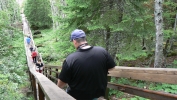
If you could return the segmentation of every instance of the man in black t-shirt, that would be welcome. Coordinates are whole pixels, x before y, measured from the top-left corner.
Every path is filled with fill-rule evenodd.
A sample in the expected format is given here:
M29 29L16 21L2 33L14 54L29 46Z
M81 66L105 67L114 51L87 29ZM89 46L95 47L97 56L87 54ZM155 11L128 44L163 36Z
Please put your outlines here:
M73 53L68 56L67 57L63 63L62 69L60 74L59 77L57 85L61 88L62 88L67 84L69 85L69 89L67 91L71 96L78 100L92 100L100 97L105 95L105 91L107 86L107 78L108 70L109 70L113 69L116 65L110 55L104 48L96 46L89 46L86 40L86 36L84 31L77 29L71 33L71 37L70 39L73 43L77 51Z

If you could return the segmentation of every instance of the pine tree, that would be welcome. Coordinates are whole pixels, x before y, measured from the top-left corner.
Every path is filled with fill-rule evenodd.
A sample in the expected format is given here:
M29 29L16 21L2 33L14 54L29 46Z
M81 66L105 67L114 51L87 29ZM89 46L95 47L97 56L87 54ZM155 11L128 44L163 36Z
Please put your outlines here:
M49 0L27 0L26 2L24 11L27 18L29 22L33 29L34 28L47 28L51 27L52 23L52 20L50 16L51 15L50 4Z

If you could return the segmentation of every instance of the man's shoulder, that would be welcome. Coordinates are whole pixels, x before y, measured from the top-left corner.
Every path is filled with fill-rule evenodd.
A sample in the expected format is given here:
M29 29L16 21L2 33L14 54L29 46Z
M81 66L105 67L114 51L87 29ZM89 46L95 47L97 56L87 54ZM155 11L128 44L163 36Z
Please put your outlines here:
M78 56L78 52L74 52L70 54L65 58L68 59L72 59Z
M95 46L94 45L93 50L99 51L106 52L106 49L100 46Z
M100 46L92 46L96 49L100 49L104 50L106 49Z

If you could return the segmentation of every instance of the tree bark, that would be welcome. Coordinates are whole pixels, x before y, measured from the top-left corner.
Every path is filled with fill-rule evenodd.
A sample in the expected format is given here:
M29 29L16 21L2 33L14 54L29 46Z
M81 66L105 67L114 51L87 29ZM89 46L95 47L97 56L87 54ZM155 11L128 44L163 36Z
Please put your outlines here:
M156 33L156 40L155 55L155 59L154 66L155 68L159 68L163 67L163 58L164 60L163 51L163 23L162 12L162 8L163 0L155 0L155 13L154 11L155 19Z

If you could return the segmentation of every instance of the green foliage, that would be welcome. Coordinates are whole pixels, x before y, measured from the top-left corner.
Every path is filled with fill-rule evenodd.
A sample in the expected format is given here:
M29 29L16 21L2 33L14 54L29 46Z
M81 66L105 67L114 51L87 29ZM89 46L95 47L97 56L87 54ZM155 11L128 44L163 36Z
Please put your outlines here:
M152 83L149 88L149 89L159 91L163 91L168 93L177 94L177 85L168 84L164 83Z
M9 22L8 17L8 13L5 11L1 11L0 9L0 18L4 20L0 20L0 27L1 25L0 31L2 31L2 29L6 28L8 26Z
M147 83L143 81L139 81L138 79L138 81L125 78L118 78L112 77L111 79L111 83L114 83L123 85L136 86L134 87L145 88L143 87L147 85ZM125 98L124 99L125 95L124 93L117 90L111 89L110 88L109 96L115 95L117 98L122 98L122 100L129 100ZM132 95L130 100L149 100L142 97L136 96L132 97Z
M132 86L141 88L148 87L148 89L158 91L170 93L175 94L177 94L177 85L168 84L164 83L157 83L149 82L138 80L133 80L125 78L116 78L112 77L111 80L112 84L113 83L119 84ZM110 95L115 95L117 97L121 97L123 94L124 96L124 94L116 90L112 89L111 88L109 95L112 96ZM135 100L148 100L150 99L146 99L138 96L136 96L130 99ZM123 100L127 100L126 98L122 98Z
M110 89L109 94L109 96L115 95L116 98L119 98L124 95L124 93L120 91L112 89Z
M151 14L153 14L153 11L148 7L144 7L144 6L147 2L147 0L142 0L141 2L133 1L135 2L129 1L121 1L123 2L117 1L118 2L110 1L101 1L97 0L85 1L80 0L76 2L75 0L66 0L67 7L66 5L59 4L59 8L61 9L62 13L66 15L64 18L60 17L58 21L62 24L59 28L59 35L64 36L69 36L72 30L76 29L74 28L79 28L84 30L89 37L90 43L108 48L109 51L113 51L112 55L118 57L119 61L126 60L134 60L142 57L147 56L147 52L142 51L143 46L147 46L147 51L151 51L155 46L151 44L155 43L150 38L155 36L155 32L154 28L153 17ZM145 40L145 45L142 45L143 37ZM109 33L110 31L110 36L106 37L107 32ZM62 38L63 41L65 41L65 38Z
M58 37L59 39L55 38L57 37L54 35L48 35L52 33L52 32L51 28L50 30L46 29L47 30L41 30L43 37L41 38L35 38L34 41L35 39L35 44L37 45L42 44L43 46L44 47L40 47L39 46L38 51L41 53L45 64L51 63L55 65L62 65L63 59L65 59L66 56L75 51L75 48L74 47L69 40L69 36L65 35L61 35L61 33ZM67 36L68 38L65 37ZM55 40L57 39L57 41Z
M168 68L177 68L177 60L174 60L171 65L170 63L167 67Z
M6 0L8 3L9 1L8 5L3 5L4 9L2 10L0 10L0 57L1 55L0 60L0 100L20 100L23 98L27 98L23 96L25 95L19 90L21 90L20 85L26 83L27 77L26 73L24 72L27 70L25 62L26 61L24 53L23 40L23 36L22 32L19 31L10 27L10 23L11 24L19 20L17 16L20 16L14 14L20 14L18 13L14 13L17 12L13 10L17 9L16 10L18 9L14 1L16 0L12 0L10 1ZM6 8L5 10L6 6L8 7L7 10Z
M11 82L13 81L8 80L8 76L10 77L10 75L6 76L8 75L6 75L0 74L0 80L1 78L0 83L1 87L0 88L0 92L1 96L0 94L0 100L11 100L15 98L16 100L20 100L20 99L22 96L23 95L18 93L20 92L17 92L18 88L18 84L16 83Z
M175 68L177 68L177 60L174 60L173 63L172 63Z
M9 42L12 44L12 48L8 49L4 49L7 51L8 55L2 56L2 58L0 60L1 61L0 66L0 86L1 84L0 93L1 94L0 97L1 98L0 100L14 100L12 99L21 100L23 97L24 99L24 94L21 93L20 88L21 90L20 85L26 83L27 78L28 78L25 71L27 70L25 62L25 55L23 44L23 38L20 37L23 37L22 33L18 31L14 36L13 40L11 41L7 41L6 39L7 44ZM22 44L19 44L20 43Z
M120 100L150 100L148 99L137 96L134 97L133 97L129 99L123 98Z
M125 61L135 60L139 58L146 57L147 57L147 53L145 51L141 50L140 51L136 50L128 51L129 50L125 51L124 52L124 54L120 53L122 54L117 54L117 57L121 60L127 60ZM125 50L127 49L123 49Z
M52 20L49 15L51 14L50 9L50 5L48 4L50 4L49 0L27 0L25 6L25 14L29 22L33 29L34 28L38 27L41 28L47 28L51 27L52 23Z

